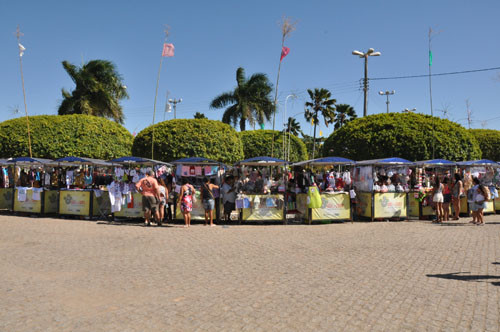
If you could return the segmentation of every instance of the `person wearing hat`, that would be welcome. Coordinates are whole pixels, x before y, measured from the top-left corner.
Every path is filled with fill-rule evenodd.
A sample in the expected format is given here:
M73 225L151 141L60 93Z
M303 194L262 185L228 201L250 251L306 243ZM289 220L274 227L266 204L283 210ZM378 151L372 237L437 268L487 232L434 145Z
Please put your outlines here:
M143 178L136 183L136 187L137 191L141 193L142 197L142 204L144 213L144 217L146 226L149 226L151 217L154 215L155 220L159 221L158 207L160 192L159 186L157 180L153 177L155 173L151 170L148 170L145 178Z

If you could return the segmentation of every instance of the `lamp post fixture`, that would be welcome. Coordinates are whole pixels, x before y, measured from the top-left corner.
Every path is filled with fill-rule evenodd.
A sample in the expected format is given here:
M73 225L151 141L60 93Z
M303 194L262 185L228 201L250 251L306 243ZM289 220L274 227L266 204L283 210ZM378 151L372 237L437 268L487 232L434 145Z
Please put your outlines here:
M177 104L182 102L182 98L178 98L180 99L169 99L168 102L172 104L173 104L174 112L174 119L176 119L176 106Z
M395 94L395 90L391 90L393 91L388 91L382 92L384 91L379 91L379 95L385 95L387 98L386 104L387 106L387 113L389 113L389 103L390 105L389 97L390 95L394 95Z
M379 56L382 54L379 52L375 52L374 48L369 48L367 52L361 52L356 50L352 51L352 54L360 57L365 59L364 64L364 88L363 86L364 94L364 105L363 116L367 116L367 102L368 82L368 78L367 74L368 66L368 57L371 56Z
M289 98L296 99L298 95L293 94L288 95L285 100L285 107L283 117L284 129L283 150L283 159L288 161L287 152L286 138L287 134L287 128L289 124L288 122L287 115L287 102ZM288 129L288 140L290 140L290 132Z
M416 108L411 109L405 108L406 109L402 110L402 113L411 113L416 111Z

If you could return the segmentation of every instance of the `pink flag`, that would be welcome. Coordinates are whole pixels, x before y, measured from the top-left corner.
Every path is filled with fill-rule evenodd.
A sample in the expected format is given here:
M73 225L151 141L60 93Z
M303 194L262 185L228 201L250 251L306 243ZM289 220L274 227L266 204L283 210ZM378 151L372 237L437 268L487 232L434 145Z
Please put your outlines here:
M162 56L163 57L173 57L174 55L174 51L175 49L173 44L169 43L164 43L163 47Z
M280 63L283 59L284 58L289 54L290 50L288 47L283 46L282 49L280 61Z

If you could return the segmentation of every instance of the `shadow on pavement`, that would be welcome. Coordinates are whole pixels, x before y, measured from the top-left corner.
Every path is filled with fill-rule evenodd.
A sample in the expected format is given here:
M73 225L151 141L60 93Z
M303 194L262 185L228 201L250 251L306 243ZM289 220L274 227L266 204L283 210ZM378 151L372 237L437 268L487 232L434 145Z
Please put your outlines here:
M481 282L485 280L498 279L500 280L500 274L499 276L491 275L475 275L467 274L470 272L455 272L457 273L439 274L428 274L425 276L433 278L449 279L452 280L466 281ZM491 282L492 285L496 286L500 286L500 281L496 282Z

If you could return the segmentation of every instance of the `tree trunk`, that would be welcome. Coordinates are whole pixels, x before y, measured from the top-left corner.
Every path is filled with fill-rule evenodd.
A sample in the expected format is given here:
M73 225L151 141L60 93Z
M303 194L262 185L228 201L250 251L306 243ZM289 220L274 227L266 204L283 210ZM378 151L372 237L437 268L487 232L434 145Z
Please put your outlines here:
M315 157L315 146L316 130L317 122L318 121L314 120L314 125L313 142L313 148L312 159L316 158ZM315 117L313 118L317 118L317 112L316 110Z
M240 120L240 131L245 131L246 129L246 119L242 118Z

